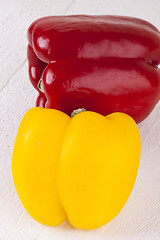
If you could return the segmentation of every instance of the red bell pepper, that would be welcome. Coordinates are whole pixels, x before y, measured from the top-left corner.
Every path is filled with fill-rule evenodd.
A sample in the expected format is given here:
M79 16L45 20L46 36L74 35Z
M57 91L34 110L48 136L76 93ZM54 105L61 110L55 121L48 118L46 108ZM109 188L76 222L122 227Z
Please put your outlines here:
M32 47L29 45L28 44L27 53L28 60L29 66L29 74L30 80L32 84L37 90L39 93L39 95L36 102L36 106L44 107L47 100L44 93L41 91L40 90L38 86L39 81L42 75L43 71L47 65L46 63L42 61L38 58L37 57L34 52Z
M123 112L131 116L138 123L147 117L160 99L160 69L157 67L160 62L160 34L156 27L145 21L137 18L116 16L96 16L74 15L72 16L58 16L46 17L39 19L32 23L28 30L28 37L29 45L28 50L29 72L31 82L38 91L37 85L41 77L42 84L44 91L39 97L37 104L49 108L54 108L62 111L70 115L73 110L79 108L84 108L106 115L116 111Z

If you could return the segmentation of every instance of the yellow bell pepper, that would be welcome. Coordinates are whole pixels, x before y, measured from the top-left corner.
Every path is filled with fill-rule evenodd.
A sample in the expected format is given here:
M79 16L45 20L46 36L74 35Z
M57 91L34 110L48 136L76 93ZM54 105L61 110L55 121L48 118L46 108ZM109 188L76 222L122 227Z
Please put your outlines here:
M67 218L74 227L84 229L94 229L104 225L112 219L120 212L127 200L133 188L136 177L139 164L141 145L140 135L136 124L132 118L123 113L114 113L105 117L97 113L88 111L80 113L75 116L71 119L68 115L57 110L36 107L29 110L25 115L20 125L14 145L12 163L12 170L14 183L21 202L30 215L37 221L43 224L53 226L60 224Z

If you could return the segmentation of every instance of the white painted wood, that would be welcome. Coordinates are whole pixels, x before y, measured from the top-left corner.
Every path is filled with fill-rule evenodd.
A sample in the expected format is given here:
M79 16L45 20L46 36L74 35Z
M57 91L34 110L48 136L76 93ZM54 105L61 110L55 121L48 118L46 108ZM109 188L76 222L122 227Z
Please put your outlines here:
M0 0L0 117L0 217L0 240L73 240L88 240L92 239L105 240L160 240L160 102L156 107L149 117L139 125L142 141L142 151L140 165L136 182L134 189L127 203L119 215L109 223L100 229L89 231L78 230L71 227L67 221L57 227L46 227L34 221L27 213L21 204L14 187L12 179L11 166L12 151L15 137L21 119L23 115L30 107L34 106L35 100L37 94L29 82L28 74L26 53L27 41L26 34L29 24L38 17L57 14L75 14L79 13L90 14L114 14L136 16L147 20L154 24L160 29L160 0L154 0L150 1L138 0L131 1L123 0L58 0Z

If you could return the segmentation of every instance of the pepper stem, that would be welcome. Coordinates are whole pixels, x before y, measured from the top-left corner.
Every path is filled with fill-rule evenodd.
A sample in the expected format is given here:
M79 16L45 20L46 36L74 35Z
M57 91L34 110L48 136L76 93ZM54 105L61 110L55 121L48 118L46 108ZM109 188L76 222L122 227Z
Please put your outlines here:
M42 77L41 77L37 85L38 89L42 92L44 93L44 89L42 83Z
M87 110L83 108L78 108L80 109L73 110L73 112L71 114L71 118L72 118L79 113L86 111L87 111Z

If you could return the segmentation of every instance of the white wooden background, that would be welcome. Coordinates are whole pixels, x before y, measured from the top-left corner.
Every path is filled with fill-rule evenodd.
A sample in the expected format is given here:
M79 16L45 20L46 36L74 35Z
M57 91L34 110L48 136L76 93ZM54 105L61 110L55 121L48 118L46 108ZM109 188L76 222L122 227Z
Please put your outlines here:
M113 14L134 16L142 18L149 21L160 29L160 0L79 0L0 0L0 240L72 240L87 240L91 239L104 240L160 240L160 102L156 107L150 116L143 122L139 125L142 141L142 153L138 175L134 189L127 203L119 215L109 223L100 229L89 231L78 230L71 227L67 221L57 227L46 227L34 221L27 213L22 206L18 198L12 180L11 165L12 151L15 137L21 119L23 115L28 109L34 105L37 94L31 85L28 78L26 53L27 41L26 35L27 29L31 22L40 17L48 15L76 14L80 13L87 14Z

